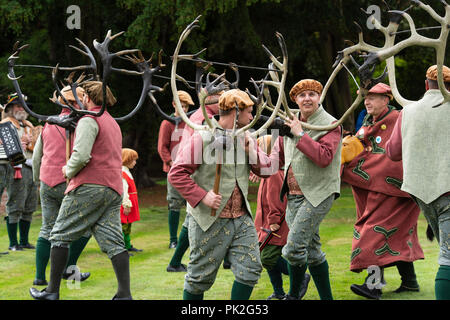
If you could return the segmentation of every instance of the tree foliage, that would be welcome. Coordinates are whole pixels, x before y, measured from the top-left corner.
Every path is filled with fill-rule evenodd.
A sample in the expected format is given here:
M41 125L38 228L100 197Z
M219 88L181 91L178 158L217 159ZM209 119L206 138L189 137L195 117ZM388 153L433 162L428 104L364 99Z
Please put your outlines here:
M91 47L94 39L101 41L109 29L114 33L124 30L126 34L115 39L111 45L111 52L127 48L140 48L147 59L153 52L164 51L163 62L168 66L154 80L154 84L163 87L168 81L172 55L181 31L195 18L201 14L199 28L193 31L183 46L182 52L196 52L203 48L208 48L203 58L215 61L232 62L242 65L265 67L270 62L262 48L263 43L276 55L281 55L275 36L276 31L281 32L286 40L289 56L289 67L286 92L299 80L305 78L315 78L324 84L330 75L336 54L346 46L344 40L357 41L357 30L353 20L363 27L365 42L382 47L384 38L380 32L367 29L366 24L368 16L361 11L373 3L382 9L382 25L388 24L385 3L380 0L329 0L325 1L305 0L121 0L112 1L66 0L16 0L12 1L0 0L0 28L2 35L0 39L0 57L4 62L10 54L13 42L29 43L30 47L23 51L18 63L54 66L57 62L65 66L85 64L87 59L68 46L77 44L74 37L79 38ZM146 101L146 105L133 120L121 125L124 136L123 145L137 150L141 156L138 162L138 185L149 185L149 177L160 173L160 162L156 147L160 119L156 116L150 101ZM396 57L398 87L407 99L418 99L423 91L423 75L428 65L435 62L434 52L426 48L409 48ZM20 81L23 91L42 113L53 114L58 110L48 100L53 91L49 69L34 69L16 68L16 75L25 74ZM336 116L341 116L356 94L356 86L345 71L341 71L327 95L324 105L326 109ZM114 76L109 83L120 104L110 111L115 117L125 114L135 105L140 92L140 81L138 77L124 76ZM74 4L81 8L81 29L67 29L66 22L68 16L67 7ZM5 101L7 94L13 91L12 83L6 78L6 62L0 66L0 100ZM437 25L428 15L418 8L408 11L414 18L417 27ZM250 88L249 78L261 79L265 73L241 69L240 89ZM159 104L167 113L172 112L170 90L155 94ZM195 70L194 65L183 61L179 67L180 74L193 81ZM386 0L391 9L404 9L411 4L405 0ZM431 0L427 2L442 15L443 9L439 0ZM120 60L114 62L114 66L130 68L129 64ZM344 124L347 129L353 129L353 118ZM426 36L437 35L439 31L423 31ZM195 97L195 92L180 85L180 89L188 90ZM214 71L223 72L225 68L215 67ZM403 20L400 28L407 29L407 25ZM407 37L405 32L399 39Z

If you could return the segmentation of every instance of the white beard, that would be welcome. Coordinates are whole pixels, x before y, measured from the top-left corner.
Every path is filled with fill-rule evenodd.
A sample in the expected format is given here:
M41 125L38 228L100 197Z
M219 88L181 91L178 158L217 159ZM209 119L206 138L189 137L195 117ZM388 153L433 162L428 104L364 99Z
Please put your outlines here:
M14 118L20 121L26 120L28 116L28 113L24 111L17 111L13 112L13 114Z

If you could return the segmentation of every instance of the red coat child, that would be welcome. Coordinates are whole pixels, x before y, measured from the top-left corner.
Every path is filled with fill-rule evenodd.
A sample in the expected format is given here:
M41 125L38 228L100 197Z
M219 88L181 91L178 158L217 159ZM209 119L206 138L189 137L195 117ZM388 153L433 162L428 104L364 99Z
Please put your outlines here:
M138 155L136 151L125 147L122 151L122 166L123 188L123 196L122 205L120 209L120 214L124 239L126 249L129 251L139 252L143 250L134 248L131 244L130 233L131 235L131 224L136 221L140 220L139 206L138 203L137 189L133 178L129 170L135 166Z

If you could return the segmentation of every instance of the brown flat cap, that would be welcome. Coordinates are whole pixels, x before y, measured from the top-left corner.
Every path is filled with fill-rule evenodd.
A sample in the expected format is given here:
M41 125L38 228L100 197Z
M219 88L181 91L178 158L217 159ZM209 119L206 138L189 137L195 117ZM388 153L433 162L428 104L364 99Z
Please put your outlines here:
M321 83L315 80L311 79L303 79L295 84L290 91L289 94L291 101L295 102L295 97L300 93L307 90L314 91L321 95L323 88L323 87Z
M180 101L188 104L189 105L194 105L194 103L191 97L188 92L181 90L179 90L177 91Z
M233 109L237 105L240 110L253 106L254 104L246 92L238 89L232 89L225 92L220 96L219 101L219 108L222 110L228 110Z
M430 79L431 80L437 80L437 65L432 65L434 66L429 67L426 73L426 78ZM443 73L443 78L444 82L449 82L450 84L450 68L446 67L448 66L443 65L442 71Z

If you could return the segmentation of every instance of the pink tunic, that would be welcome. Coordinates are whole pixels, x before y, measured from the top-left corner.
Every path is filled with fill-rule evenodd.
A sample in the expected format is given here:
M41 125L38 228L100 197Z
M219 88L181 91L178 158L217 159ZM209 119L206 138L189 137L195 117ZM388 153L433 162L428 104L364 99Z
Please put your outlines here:
M45 125L41 133L41 139L43 147L43 154L40 169L40 180L49 186L53 187L66 181L62 173L62 168L66 163L66 142L65 129L55 125L44 124Z

